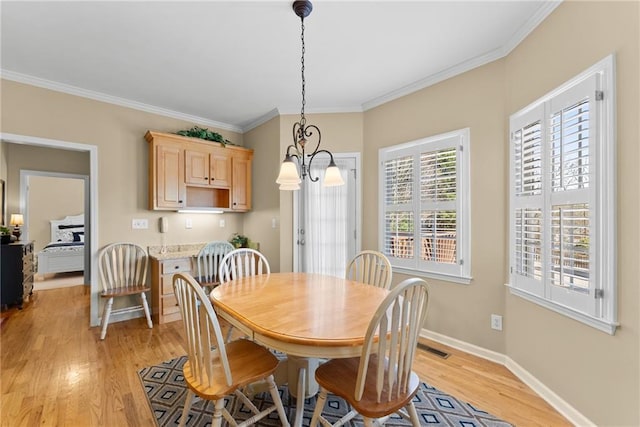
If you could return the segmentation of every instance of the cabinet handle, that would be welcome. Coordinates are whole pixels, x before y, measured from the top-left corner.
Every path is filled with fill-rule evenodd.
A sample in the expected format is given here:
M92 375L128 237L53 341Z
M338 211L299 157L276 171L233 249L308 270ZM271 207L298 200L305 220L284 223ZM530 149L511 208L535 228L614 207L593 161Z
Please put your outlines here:
M210 178L206 177L203 179L207 180Z
M175 268L173 269L179 269L179 266L177 265L173 267Z
M179 200L178 203L182 204L183 202L183 200Z

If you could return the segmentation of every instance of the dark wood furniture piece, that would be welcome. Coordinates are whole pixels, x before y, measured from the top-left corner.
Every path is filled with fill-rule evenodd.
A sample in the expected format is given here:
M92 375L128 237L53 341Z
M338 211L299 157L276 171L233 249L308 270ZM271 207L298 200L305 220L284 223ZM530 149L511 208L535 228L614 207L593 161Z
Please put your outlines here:
M0 306L16 305L21 309L24 302L28 302L30 295L32 294L34 281L34 270L33 251L34 245L33 241L25 242L20 241L13 243L0 245L0 258L1 262L0 269Z

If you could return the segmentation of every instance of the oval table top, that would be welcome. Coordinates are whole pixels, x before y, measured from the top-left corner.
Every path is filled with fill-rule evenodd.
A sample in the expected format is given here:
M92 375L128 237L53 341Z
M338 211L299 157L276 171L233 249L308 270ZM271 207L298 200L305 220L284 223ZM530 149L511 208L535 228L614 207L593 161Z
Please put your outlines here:
M297 273L272 273L268 275L250 276L220 285L211 292L210 298L219 315L246 332L251 331L255 340L272 348L294 355L308 357L351 357L359 355L372 316L389 291L381 288L342 278L317 274Z

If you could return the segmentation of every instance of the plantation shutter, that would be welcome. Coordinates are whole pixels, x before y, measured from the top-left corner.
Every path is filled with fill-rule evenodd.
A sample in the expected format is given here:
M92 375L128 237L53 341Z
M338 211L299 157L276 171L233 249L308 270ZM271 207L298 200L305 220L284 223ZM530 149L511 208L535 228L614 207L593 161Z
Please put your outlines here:
M438 267L444 271L448 271L450 266L456 267L458 263L457 242L457 161L458 146L454 145L440 149L422 152L419 157L420 169L420 211L419 262L427 268L433 268L434 263L445 264ZM456 272L454 267L450 273Z
M384 242L383 253L391 258L395 258L395 265L414 266L414 249L415 219L413 202L414 196L414 161L413 150L404 150L396 155L396 157L384 161L383 171L384 175Z
M520 288L538 295L544 295L543 275L544 234L543 229L544 225L543 172L543 108L537 108L511 122L511 132L512 186L511 193L512 197L511 232L512 245L511 264L511 282Z
M596 86L596 78L592 77L555 98L550 102L548 118L548 151L550 190L549 200L550 206L549 294L551 300L578 308L585 313L596 315L596 301L594 297L593 264L593 247L595 240L592 221L595 193L591 185L595 147L592 146L592 135L596 135L595 121L591 120L593 110L595 106Z

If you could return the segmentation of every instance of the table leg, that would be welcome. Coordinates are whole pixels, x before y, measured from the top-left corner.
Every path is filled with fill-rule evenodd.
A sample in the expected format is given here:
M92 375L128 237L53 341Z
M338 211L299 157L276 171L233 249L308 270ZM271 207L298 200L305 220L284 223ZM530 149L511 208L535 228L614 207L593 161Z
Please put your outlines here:
M319 360L314 358L309 358L293 356L288 356L287 364L288 376L288 384L290 395L296 397L296 414L293 426L298 427L302 426L304 410L304 400L308 397L314 396L320 388L315 380L315 371L319 365Z
M296 403L296 412L293 427L302 427L302 422L304 411L305 387L306 368L300 368L299 370L297 386Z

